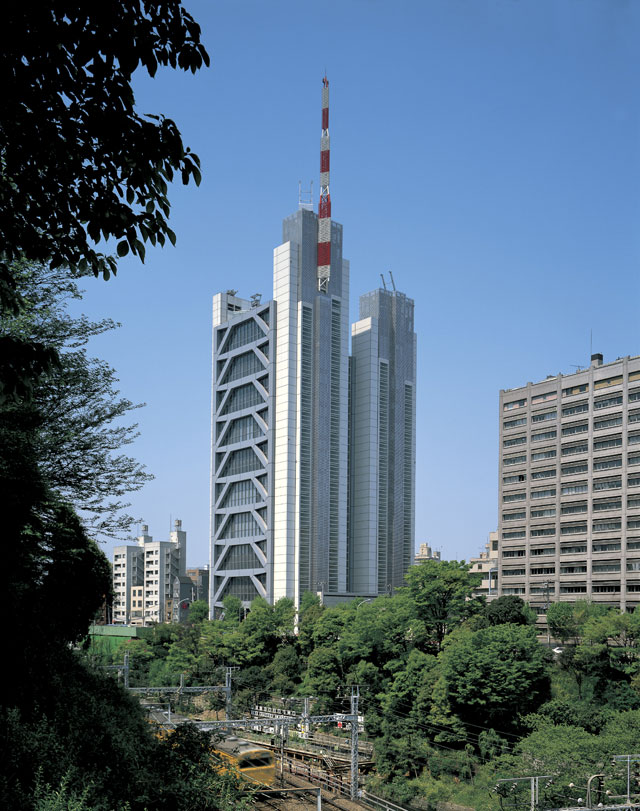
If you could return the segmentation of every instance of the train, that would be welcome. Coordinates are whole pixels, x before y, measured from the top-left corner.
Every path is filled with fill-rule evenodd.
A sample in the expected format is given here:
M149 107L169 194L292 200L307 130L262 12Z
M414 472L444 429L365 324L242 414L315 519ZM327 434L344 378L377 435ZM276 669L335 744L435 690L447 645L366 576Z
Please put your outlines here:
M275 761L273 753L268 749L261 747L258 743L242 739L234 735L230 735L212 743L212 752L219 757L222 763L234 768L243 780L255 785L273 785L275 781Z

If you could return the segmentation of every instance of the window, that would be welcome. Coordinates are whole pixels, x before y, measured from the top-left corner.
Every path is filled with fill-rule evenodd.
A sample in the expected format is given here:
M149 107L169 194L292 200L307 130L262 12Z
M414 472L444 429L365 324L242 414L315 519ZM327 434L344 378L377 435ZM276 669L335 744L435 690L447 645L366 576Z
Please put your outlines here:
M543 490L531 491L531 498L534 499L551 497L556 495L556 488L550 488Z
M527 399L523 399L504 403L503 408L506 411L524 407L527 403Z
M521 576L526 575L526 568L522 568L504 569L504 567L502 572L503 576Z
M586 584L560 584L560 594L586 593Z
M594 402L594 409L600 409L607 408L622 404L623 399L622 394L596 399Z
M579 513L583 513L588 511L588 507L587 502L579 502L563 505L562 504L561 511L561 515L574 514Z
M555 574L555 566L547 566L543 567L531 567L530 571L532 576L539 575L550 575Z
M522 557L526 556L526 551L523 549L511 549L507 550L502 550L502 557Z
M628 459L628 465L632 466L635 465L640 464L640 455L638 454L629 454Z
M592 593L620 593L620 583L613 584L609 584L595 583L592 586Z
M560 574L572 574L585 573L587 572L587 568L586 564L569 564L560 567Z
M502 595L508 595L525 594L525 590L524 586L515 586L513 587L506 587L502 589Z
M621 384L623 380L623 375L618 375L616 376L602 379L594 382L594 389L597 390L601 389L615 385Z
M556 508L554 507L546 508L532 509L530 513L530 518L554 517L556 514Z
M517 436L519 437L514 437L507 439L503 440L503 447L509 447L519 445L526 444L526 436Z
M636 508L640 507L640 495L633 495L628 497L627 504L628 508Z
M557 436L557 432L554 428L554 430L544 432L536 433L532 433L531 437L531 441L534 442L546 440L555 438Z
M633 381L638 380L640 379L640 370L637 370L629 372L628 376L628 380L629 382Z
M532 405L537 403L549 401L557 399L557 391L553 391L533 396L531 400Z
M622 424L622 416L623 415L619 414L605 419L594 420L594 430L600 430L606 428L614 427Z
M607 542L593 543L592 550L594 553L605 552L617 551L621 550L621 544L620 540L613 540Z
M575 475L580 473L584 473L588 471L588 463L585 461L570 465L562 466L561 471L562 475Z
M509 429L514 428L518 426L526 425L527 421L527 416L516 419L504 421L503 426L504 429Z
M532 415L532 423L545 422L543 421L553 420L557 418L557 411L555 410L547 412L543 413Z
M586 432L588 431L588 423L579 423L571 425L562 428L562 436L566 436Z
M517 483L526 481L526 474L520 474L511 475L503 477L503 483L508 484Z
M563 396L571 396L588 391L589 386L588 382L583 384L575 385L571 387L565 388L562 391Z
M616 435L603 438L599 440L595 440L593 445L594 451L602 450L615 447L620 447L622 444L622 439L621 435Z
M532 529L530 532L530 537L538 537L553 536L557 533L554 526L550 526L548 527L544 527Z
M567 406L562 408L562 416L569 416L589 411L589 405L588 401L584 401L584 402L572 404L571 406Z
M619 489L622 485L620 477L616 478L593 480L593 491L599 491L611 489Z
M619 572L621 569L620 565L620 561L603 561L605 562L592 563L592 573L596 574L598 573L602 573Z
M628 401L630 402L634 402L640 400L640 389L636 389L634 390L630 390L628 396Z
M525 500L526 498L526 492L519 492L513 493L503 495L503 502L511 502Z
M627 542L627 550L640 550L640 539L629 539Z
M607 521L594 521L592 526L593 532L598 532L615 531L621 529L621 520L609 520Z
M561 451L561 455L572 455L582 453L586 453L588 450L588 442L581 442L573 444L570 445L562 446Z
M556 476L556 468L550 468L552 469L538 470L531 473L531 479L534 480L548 478Z
M551 449L547 449L542 451L536 452L531 454L531 460L534 461L542 460L550 458L556 458L557 452L555 448Z
M584 493L588 492L588 485L586 481L582 481L567 485L563 485L561 488L561 495L568 495L573 494Z
M629 412L628 417L628 423L635 423L640 421L640 411L632 411L634 412Z
M586 544L576 544L572 545L561 546L560 553L563 554L582 554L586 553L587 549Z
M586 533L587 529L586 523L577 523L571 524L561 525L560 532L561 535L575 534L579 534Z
M628 445L640 443L640 433L636 433L638 434L629 434L628 439Z
M640 484L640 476L633 475L635 476L629 476L628 481L628 487L632 487L639 486Z
M524 530L514 530L507 532L503 532L502 535L503 540L506 540L523 538L527 535Z
M640 518L634 517L635 518L631 518L627 519L627 528L629 529L633 529L640 528Z
M617 499L606 499L594 501L593 506L593 511L602 511L614 509L621 509L621 499L619 498Z
M526 511L520 511L522 512L508 513L503 513L502 515L503 521L518 520L526 517Z
M507 466L510 465L518 464L526 462L526 454L510 457L505 457L503 460L503 465Z
M609 457L604 459L594 460L593 467L594 471L622 467L622 460L620 455L616 457Z

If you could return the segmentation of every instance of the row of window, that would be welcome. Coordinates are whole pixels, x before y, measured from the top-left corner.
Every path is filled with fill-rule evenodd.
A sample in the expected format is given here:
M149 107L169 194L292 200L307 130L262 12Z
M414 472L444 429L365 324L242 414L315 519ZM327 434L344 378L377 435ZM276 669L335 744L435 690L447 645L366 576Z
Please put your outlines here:
M601 390L613 386L622 384L623 380L623 375L617 375L594 381L594 390ZM574 396L578 394L587 392L589 389L589 383L583 383L562 389L562 396ZM557 400L557 391L551 391L542 394L532 395L531 400L531 406L544 402ZM527 397L516 400L503 403L503 410L508 411L520 408L526 407L527 403ZM629 372L628 377L629 382L640 380L640 370Z
M592 553L621 551L621 543L620 539L609 539L606 541L592 543ZM587 545L585 541L584 543L561 544L560 549L560 555L573 554L582 555L587 553ZM549 546L529 548L530 556L535 557L551 555L555 555L555 545ZM502 557L507 558L521 558L526 557L527 550L523 548L515 549L506 548L502 550ZM626 546L627 551L640 551L640 538L629 539Z
M602 561L592 563L591 570L592 574L615 573L621 571L621 561ZM564 564L559 567L559 575L587 574L588 566L586 562ZM532 576L543 575L555 575L556 571L556 566L550 566L546 567L530 567L530 573ZM525 566L516 568L503 568L502 575L506 577L525 576L527 571ZM627 562L626 571L640 571L640 561Z
M593 410L599 410L612 408L623 404L623 396L621 392L620 394L594 400L593 405ZM574 416L583 413L589 412L590 408L590 404L587 400L562 407L561 412L562 417ZM554 410L531 415L531 420L532 424L543 422L556 419L558 415L558 411ZM506 420L503 423L503 429L508 430L527 424L527 416L522 416L517 418ZM628 402L635 402L640 401L640 389L629 391L628 398Z
M593 427L594 431L602 430L622 425L624 419L620 413L609 417L593 421ZM582 422L562 427L561 432L562 437L580 434L589 432L589 422ZM555 439L557 435L557 428L531 433L530 439L532 443ZM508 448L527 444L527 434L517 435L503 439L503 447ZM640 423L640 411L628 414L628 424ZM610 440L621 440L621 434L596 441L600 443ZM609 445L601 445L597 447L594 441L594 450ZM640 434L636 440L640 442Z
M594 452L622 446L622 436L619 434L593 441L593 450ZM583 442L577 444L561 447L561 456L589 453L588 442ZM555 458L557 454L557 450L553 448L549 448L539 452L532 452L531 457L531 461L536 461L549 458ZM527 459L526 453L513 456L507 456L503 458L503 466L507 467L513 465L526 463ZM627 438L627 444L630 445L640 444L640 433L630 433ZM637 464L640 460L640 456L634 453L634 461L629 464Z
M616 517L611 519L592 521L592 533L615 531L622 529L622 520ZM588 530L587 522L578 522L571 524L561 524L559 535L586 534ZM551 537L557 535L555 525L530 528L529 538L544 537ZM626 525L628 529L640 529L640 516L627 518ZM507 515L503 514L503 520L526 519L526 511ZM524 528L513 532L503 533L503 539L511 539L525 536L519 533L525 533Z
M616 498L597 499L592 502L592 511L600 511L616 510L622 508L622 498ZM561 505L560 515L565 515L588 512L588 502L583 501ZM531 508L530 514L532 518L542 517L547 515L552 517L556 515L556 507L545 507L539 508ZM526 500L526 492L516 492L507 494L503 496L503 502L508 503ZM627 497L627 508L640 508L640 495L634 494ZM503 513L503 520L511 520L517 513Z
M559 585L559 594L587 594L587 587L586 583L568 583ZM591 593L610 593L615 594L620 593L621 589L620 583L594 583L591 587ZM509 586L501 589L502 595L514 595L525 594L526 590L524 586ZM554 584L549 584L548 588L530 588L530 594L540 594L555 593L556 589ZM626 590L631 593L640 591L640 584L627 584ZM536 614L545 614L547 608L539 605L536 609ZM629 612L629 606L626 611Z
M618 476L600 479L593 479L592 484L592 491L595 493L603 491L620 489L622 485L622 478ZM559 488L561 496L586 494L590 491L587 479L575 482L564 484ZM556 497L558 488L554 486L545 488L535 489L530 490L530 499L544 499ZM520 492L503 494L503 503L526 500L526 497ZM640 474L630 474L627 479L627 487L632 488L640 486ZM633 495L628 502L628 506L639 506ZM577 501L575 505L566 505L576 507L575 512L584 512L585 510L579 509Z

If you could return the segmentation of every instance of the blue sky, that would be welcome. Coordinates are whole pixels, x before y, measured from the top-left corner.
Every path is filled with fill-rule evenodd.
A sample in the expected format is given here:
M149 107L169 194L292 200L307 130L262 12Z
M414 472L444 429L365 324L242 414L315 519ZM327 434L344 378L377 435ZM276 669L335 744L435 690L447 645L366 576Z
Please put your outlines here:
M416 543L427 541L450 559L477 555L497 520L498 391L588 364L590 344L608 360L640 353L639 295L640 239L640 2L633 0L348 0L313 3L302 0L195 0L184 4L200 23L213 66L195 76L164 70L153 81L140 74L135 81L139 111L165 114L177 122L188 145L202 157L202 186L173 186L171 224L178 237L177 248L148 249L145 266L130 258L121 261L117 279L88 281L81 309L93 317L109 315L122 323L122 329L93 341L93 352L117 368L123 395L148 406L136 413L142 434L132 451L157 478L132 498L132 513L145 519L155 539L166 538L172 518L180 517L188 534L190 566L208 562L211 295L227 288L272 297L272 250L281 240L281 219L297 209L299 180L318 191L321 80L325 70L330 80L331 186L333 217L344 225L344 255L351 260L351 320L357 320L357 296L380 285L380 273L392 270L398 287L415 299L418 342L418 410Z

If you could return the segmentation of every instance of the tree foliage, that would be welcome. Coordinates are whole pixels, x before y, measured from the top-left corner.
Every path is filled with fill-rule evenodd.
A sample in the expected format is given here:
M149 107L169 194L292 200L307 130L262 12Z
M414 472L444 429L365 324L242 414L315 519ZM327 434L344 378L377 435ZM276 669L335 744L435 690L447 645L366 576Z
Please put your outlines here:
M185 184L192 178L200 182L199 159L185 147L175 123L161 115L142 115L137 112L131 82L134 71L141 65L153 77L160 65L195 72L210 60L200 40L200 28L178 0L112 0L100 3L78 3L56 0L43 5L10 1L4 11L0 37L0 81L4 90L0 123L0 243L5 261L2 265L5 301L12 285L6 261L21 259L105 275L116 272L116 260L94 250L99 240L118 239L117 253L120 257L130 251L144 259L144 242L176 242L167 222L170 208L166 188L176 172Z
M131 444L137 436L136 424L123 424L122 420L139 406L120 396L114 370L104 362L88 356L87 345L90 339L119 326L109 318L94 323L83 316L73 318L68 311L69 300L82 298L77 283L60 270L52 270L44 266L21 262L11 264L12 273L21 296L21 306L17 313L3 312L0 316L0 335L18 339L26 345L38 345L55 352L58 362L34 384L30 403L0 402L0 412L15 431L28 431L39 475L47 486L80 512L88 529L98 534L119 538L134 520L122 511L129 505L120 499L127 493L141 488L151 477L138 462L121 452L122 447Z

